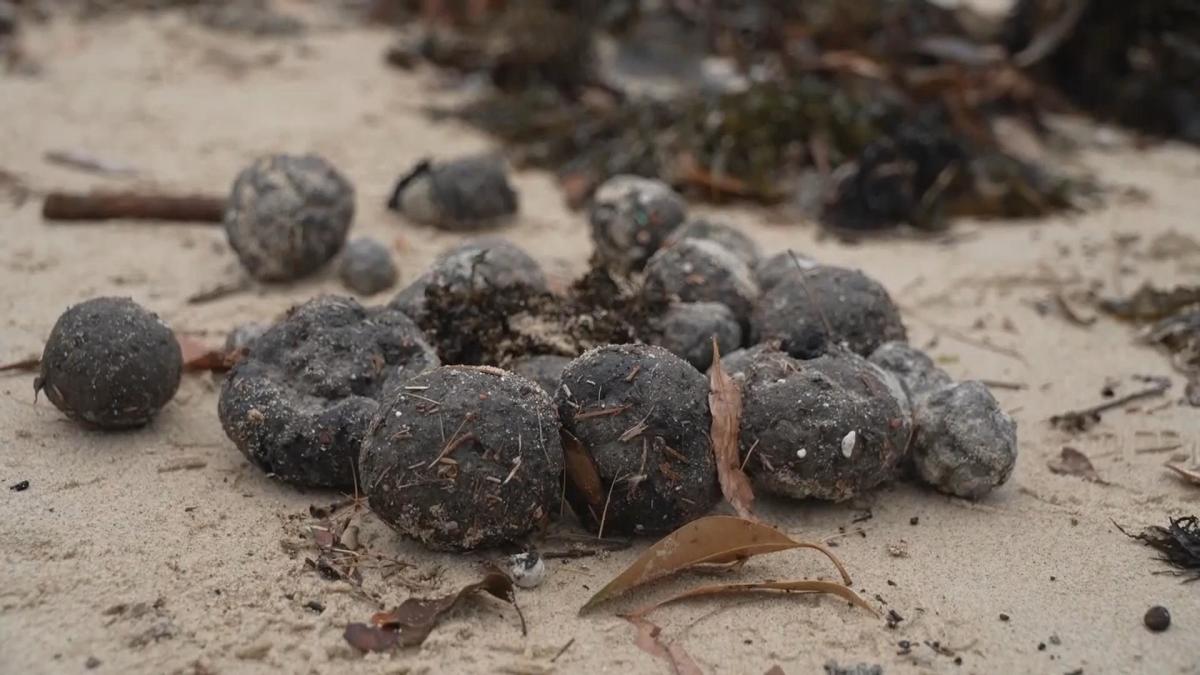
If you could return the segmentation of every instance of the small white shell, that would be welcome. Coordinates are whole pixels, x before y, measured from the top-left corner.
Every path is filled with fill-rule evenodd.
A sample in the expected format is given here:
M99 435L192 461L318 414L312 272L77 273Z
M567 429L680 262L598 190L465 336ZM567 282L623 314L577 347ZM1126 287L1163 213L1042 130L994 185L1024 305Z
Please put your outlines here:
M547 575L547 569L540 555L536 552L527 552L511 555L508 560L508 572L516 586L523 588L535 588L543 582Z
M804 459L807 455L807 450L804 448L802 448L797 451L796 456L800 459Z
M841 442L841 448L843 456L848 459L851 458L856 445L857 436L856 431L852 430L845 435Z

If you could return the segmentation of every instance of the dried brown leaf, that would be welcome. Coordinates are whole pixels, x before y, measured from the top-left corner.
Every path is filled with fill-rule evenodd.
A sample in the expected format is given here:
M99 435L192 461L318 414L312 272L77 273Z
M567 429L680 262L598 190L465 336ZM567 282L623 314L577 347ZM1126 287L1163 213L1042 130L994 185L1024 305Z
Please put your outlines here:
M1172 464L1165 464L1166 467L1190 483L1200 486L1200 471L1195 470Z
M671 664L672 670L675 675L702 675L702 671L688 653L677 643L664 641L661 636L661 628L655 624L643 618L635 616L625 617L637 630L635 641L636 646L652 656L666 660Z
M360 623L351 623L346 627L343 637L350 645L364 652L381 652L393 649L400 643L400 634L391 630L386 630Z
M1070 446L1063 446L1060 457L1047 462L1048 467L1053 473L1077 476L1089 481L1103 484L1107 483L1100 478L1089 458L1085 454Z
M393 611L373 614L371 622L380 628L396 632L398 645L406 647L421 645L443 616L467 597L481 592L486 593L511 604L520 612L516 604L512 581L508 576L498 572L493 572L486 575L478 582L466 585L455 593L441 597L428 599L409 598ZM524 632L524 619L522 615L522 629Z
M698 587L645 606L633 612L631 616L642 617L664 605L691 598L716 595L743 593L755 591L782 591L786 593L808 594L819 593L836 595L857 606L864 608L878 618L879 614L850 587L833 582L813 580L754 582L710 585Z
M820 551L834 563L847 586L851 580L843 565L829 549L819 543L796 540L770 526L757 522L730 516L709 516L686 524L654 544L627 568L590 598L580 611L584 612L598 604L621 595L631 589L697 565L730 563L757 555L798 548L810 548Z
M723 495L741 517L752 520L756 519L753 513L754 494L749 479L742 470L739 454L739 435L742 410L742 394L740 386L722 369L718 342L713 336L713 364L710 370L710 382L709 403L712 419L711 440L720 485Z
M206 345L201 341L191 336L176 334L182 353L182 358L184 370L189 371L224 371L232 366L230 355L226 353L221 349L213 348Z
M581 492L588 505L592 510L592 519L598 522L606 499L606 494L593 458L581 442L570 433L563 431L562 436L566 472L572 485ZM586 514L578 514L582 517Z

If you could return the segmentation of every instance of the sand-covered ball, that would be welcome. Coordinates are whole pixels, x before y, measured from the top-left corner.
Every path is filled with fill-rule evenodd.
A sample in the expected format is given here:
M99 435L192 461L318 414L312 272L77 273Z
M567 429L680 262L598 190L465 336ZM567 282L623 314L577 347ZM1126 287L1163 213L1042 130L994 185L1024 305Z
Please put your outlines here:
M1018 450L1015 422L1003 409L984 384L977 381L967 381L943 386L916 400L914 407L914 419L917 429L912 446L913 465L922 480L942 492L971 499L980 498L1007 481L1015 466Z
M760 248L753 240L734 225L707 217L696 217L672 231L663 246L669 246L690 238L714 241L723 246L738 257L752 269L758 264L761 256Z
M842 501L863 493L891 478L908 445L912 424L908 400L898 381L865 359L841 348L831 348L822 356L808 360L798 360L779 353L764 352L749 368L743 390L743 412L740 443L746 471L757 489L782 496Z
M815 260L795 252L784 251L758 261L754 266L754 275L762 293L765 293L775 287L781 281L801 271L809 270L820 265Z
M609 534L664 534L708 512L719 498L715 464L709 442L711 419L707 407L708 385L706 377L684 360L659 347L644 345L607 345L590 350L572 362L564 372L556 397L568 464L568 497L578 516L591 528Z
M353 187L333 166L321 157L310 155L273 155L260 158L238 175L233 185L226 209L224 225L229 243L248 272L260 281L289 281L312 274L334 257L344 244L355 211Z
M394 308L404 312L419 322L425 313L427 289L431 286L445 292L524 286L537 290L547 290L547 281L540 265L523 249L500 237L482 237L465 242L438 256L427 271L398 293L389 304Z
M350 297L324 296L299 305L252 343L249 354L232 369L222 388L218 411L225 433L256 466L284 481L307 486L353 488L359 450L370 421L382 401L393 397L413 377L438 365L437 357L413 322L400 312L388 309L366 309Z
M44 347L40 373L34 383L35 391L43 391L54 405L70 418L104 429L121 429L145 425L171 400L179 386L182 369L181 348L172 331L156 316L128 298L100 297L72 306L58 318Z
M706 371L713 361L713 338L715 337L722 352L727 353L739 349L742 339L742 332L738 321L730 309L721 303L710 302L672 303L662 315L651 320L648 342L663 347L686 360L700 371Z
M797 358L809 358L820 354L833 345L842 345L861 355L869 355L882 343L894 340L906 340L906 332L897 307L881 284L858 271L830 266L817 266L802 273L786 276L760 298L751 318L752 337L754 341L779 340L784 350Z
M687 202L668 185L660 181L629 175L619 175L609 179L599 186L594 195L589 217L596 257L603 266L615 272L624 273L640 270L671 233L685 221Z
M728 249L715 241L700 239L687 239L660 250L652 256L645 268L644 296L652 302L716 302L726 305L739 321L747 321L759 296L759 289L748 266Z
M497 225L517 212L519 198L509 181L505 164L502 160L489 156L469 156L440 162L422 160L396 184L388 206L415 221L451 230L471 230Z
M467 550L498 545L524 535L543 523L561 496L563 460L555 408L549 396L538 384L518 375L492 367L443 366L414 378L409 389L400 390L380 408L361 452L362 479L373 511L398 531L436 550Z
M361 237L349 242L343 251L338 267L339 277L347 288L362 295L371 295L392 287L396 282L398 273L390 251L387 246L371 238Z

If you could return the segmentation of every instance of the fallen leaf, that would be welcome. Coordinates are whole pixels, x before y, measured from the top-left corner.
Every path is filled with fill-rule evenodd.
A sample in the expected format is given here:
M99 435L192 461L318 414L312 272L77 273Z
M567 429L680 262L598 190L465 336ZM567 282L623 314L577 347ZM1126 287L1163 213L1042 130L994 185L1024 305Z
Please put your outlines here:
M796 540L770 526L757 522L730 516L709 516L686 524L654 544L627 568L590 598L580 611L582 613L598 604L618 596L633 588L695 566L707 564L726 564L747 559L752 556L797 548L811 548L819 551L831 560L840 573L845 585L852 582L842 563L823 544Z
M183 367L185 371L209 371L218 372L228 370L236 361L240 355L235 353L228 353L221 349L209 347L202 342L190 336L177 334L177 340L180 345L182 353Z
M438 598L425 599L409 598L393 611L373 614L371 621L382 630L395 631L399 645L406 647L421 645L443 616L467 597L480 592L486 593L513 605L521 619L523 635L525 631L524 618L516 604L513 583L509 577L499 572L487 573L479 582L464 586L458 592Z
M40 357L32 356L27 358L18 360L0 365L0 371L12 371L16 370L23 371L32 371L40 368Z
M1196 485L1200 485L1200 472L1192 469L1188 469L1178 465L1166 464L1165 466L1186 480Z
M664 605L691 598L713 595L743 593L755 591L782 591L786 593L806 594L819 593L836 595L857 606L864 608L878 618L879 614L850 587L833 582L814 580L797 580L795 581L780 581L719 584L703 586L683 592L660 601L649 604L631 613L631 616L642 617Z
M749 479L742 470L739 453L739 435L742 410L742 395L740 386L722 369L718 342L713 336L713 363L710 373L709 405L712 417L711 440L720 485L723 495L741 517L755 521L753 510L754 495Z
M677 675L702 675L702 671L689 654L677 643L663 641L661 637L661 628L655 624L641 617L631 616L623 617L634 626L637 632L635 640L636 646L650 655L667 660L671 664L673 673Z
M361 623L351 623L346 627L343 637L350 645L364 652L381 652L393 649L400 643L400 635L395 631L383 629Z
M592 513L578 515L585 520L589 514L593 523L600 522L602 509L606 499L606 494L596 466L593 459L581 442L567 431L563 430L562 435L566 473L572 486L581 492L583 497Z
M1047 462L1048 467L1053 473L1077 476L1089 481L1104 484L1108 484L1100 478L1089 458L1085 454L1070 446L1064 446L1061 451L1060 457Z

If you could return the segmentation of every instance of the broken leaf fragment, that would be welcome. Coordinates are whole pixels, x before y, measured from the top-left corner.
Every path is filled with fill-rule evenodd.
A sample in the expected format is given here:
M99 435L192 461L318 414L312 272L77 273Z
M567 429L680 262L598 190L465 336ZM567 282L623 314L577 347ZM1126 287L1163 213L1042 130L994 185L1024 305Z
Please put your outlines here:
M702 671L692 658L679 643L663 640L659 626L640 616L625 616L624 618L634 626L637 632L635 639L636 646L651 655L669 661L674 675L702 675Z
M1098 474L1090 460L1085 454L1070 446L1063 446L1059 457L1051 460L1046 464L1052 473L1077 476L1091 482L1107 484Z
M710 383L709 404L712 419L711 440L721 490L725 498L742 518L754 520L753 511L754 494L749 479L741 468L739 448L739 435L742 411L742 395L740 387L722 368L718 342L713 336L713 364L710 371Z
M346 626L343 636L347 643L363 652L381 652L391 650L399 644L399 635L396 631L386 630L361 623L352 623Z
M708 516L687 524L655 543L627 568L590 598L581 609L581 613L634 588L694 566L727 564L745 560L752 556L797 548L810 548L820 551L835 565L845 584L850 584L851 580L843 565L829 549L819 543L796 540L768 525L732 516Z
M418 598L409 598L392 611L375 613L371 619L373 630L394 635L395 639L391 646L410 647L420 645L428 636L446 614L466 598L482 592L513 605L521 619L523 634L525 630L524 618L516 604L513 586L510 578L500 572L490 572L479 581L465 586L456 592L442 597L424 599ZM354 637L369 645L385 643L378 635L356 628ZM345 636L348 642L365 651L380 651L361 647L351 638L351 627L365 625L352 623L347 629Z
M687 599L715 595L738 594L759 591L781 591L788 594L830 594L838 596L878 617L878 612L849 587L834 582L815 580L795 580L788 581L751 582L707 585L685 591L635 610L630 616L641 617L665 605Z

